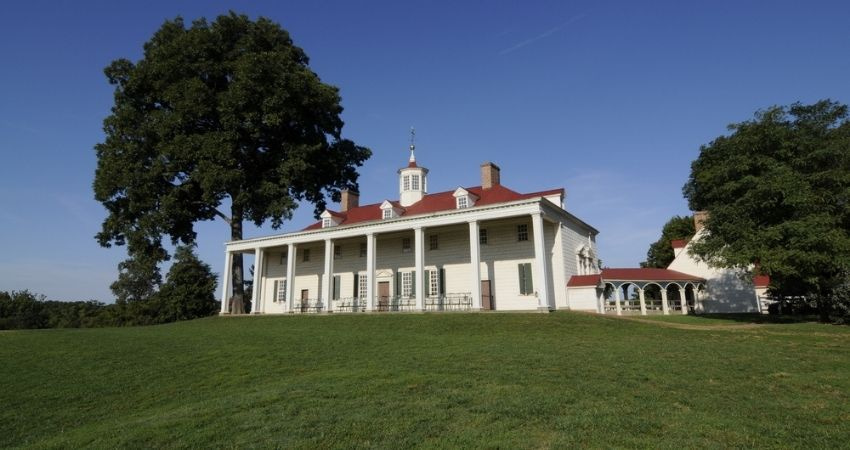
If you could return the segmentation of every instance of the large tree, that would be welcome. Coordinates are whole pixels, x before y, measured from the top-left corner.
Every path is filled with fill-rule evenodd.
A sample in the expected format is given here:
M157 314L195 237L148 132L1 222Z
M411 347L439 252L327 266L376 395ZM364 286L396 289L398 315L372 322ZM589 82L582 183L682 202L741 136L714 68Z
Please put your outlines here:
M672 240L689 239L695 234L695 228L693 220L693 216L674 216L663 226L660 238L651 244L647 252L647 260L641 263L641 267L658 268L667 268L674 259L675 255L672 246Z
M316 215L325 207L326 196L337 202L342 188L357 189L357 168L371 155L370 150L343 138L339 89L323 82L309 67L306 54L278 24L264 18L254 21L231 12L210 23L201 18L187 27L181 18L166 21L145 45L141 60L116 59L104 70L109 82L115 86L113 112L104 120L105 141L95 146L98 160L94 183L95 196L109 212L96 238L101 245L128 245L129 254L166 259L161 242L166 235L175 243L192 244L195 240L194 223L219 218L229 224L229 239L242 239L245 219L259 226L269 219L275 229L291 216L299 201L306 200L314 204ZM243 273L242 258L236 256L233 267L233 312L242 313Z
M850 125L847 106L826 100L809 105L795 104L785 107L773 107L756 113L754 119L731 125L729 135L720 137L702 147L683 192L693 210L707 210L710 214L705 224L707 235L693 246L694 252L715 266L747 268L757 264L760 271L770 276L773 292L783 295L804 295L818 301L821 314L827 314L831 308L830 299L850 267Z

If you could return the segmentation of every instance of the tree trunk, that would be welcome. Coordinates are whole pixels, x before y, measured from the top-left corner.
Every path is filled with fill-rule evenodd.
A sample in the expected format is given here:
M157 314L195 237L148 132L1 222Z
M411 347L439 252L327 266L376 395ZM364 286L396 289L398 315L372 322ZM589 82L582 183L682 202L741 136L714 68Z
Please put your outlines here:
M241 253L236 253L233 255L232 268L232 284L233 294L231 298L231 314L245 314L244 293L244 278L243 257ZM242 218L243 214L242 208L234 206L231 209L231 221L230 225L231 231L231 240L241 240L243 236Z

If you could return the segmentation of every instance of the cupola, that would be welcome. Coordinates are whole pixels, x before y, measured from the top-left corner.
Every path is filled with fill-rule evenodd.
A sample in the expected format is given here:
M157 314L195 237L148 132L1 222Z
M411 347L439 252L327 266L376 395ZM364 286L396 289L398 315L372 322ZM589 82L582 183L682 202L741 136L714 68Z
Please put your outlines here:
M410 153L408 165L398 171L399 176L400 204L403 208L418 202L427 194L427 179L428 169L417 166L415 155L415 130L411 127L411 142L409 147Z

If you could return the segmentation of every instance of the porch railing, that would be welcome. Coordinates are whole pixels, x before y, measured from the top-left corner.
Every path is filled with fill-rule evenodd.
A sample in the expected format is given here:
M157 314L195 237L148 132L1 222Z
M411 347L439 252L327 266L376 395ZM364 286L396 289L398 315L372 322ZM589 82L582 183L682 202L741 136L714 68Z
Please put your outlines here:
M472 297L470 293L453 293L442 295L425 297L424 302L425 311L468 311L472 309ZM375 312L397 312L416 311L416 297L402 296L392 296L376 299L374 308ZM366 312L368 303L365 299L353 297L333 300L333 312ZM291 312L297 314L320 313L326 309L319 299L309 299L305 300L298 300L293 304Z
M321 312L324 308L319 299L305 299L295 301L290 312L298 314L317 313Z
M376 312L394 312L415 311L416 307L416 301L414 297L402 296L393 296L376 299L375 308Z
M472 309L472 298L471 293L454 293L437 296L426 297L424 306L426 311L467 311Z
M352 297L350 298L345 298L334 300L334 306L333 310L336 312L366 312L367 302L365 299L361 299L357 297Z

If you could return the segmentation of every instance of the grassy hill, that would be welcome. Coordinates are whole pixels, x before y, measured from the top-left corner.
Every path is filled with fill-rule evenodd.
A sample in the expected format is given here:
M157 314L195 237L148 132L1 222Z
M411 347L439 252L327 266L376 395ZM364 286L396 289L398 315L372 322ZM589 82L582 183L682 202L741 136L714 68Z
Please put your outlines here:
M338 315L305 317L249 317L215 318L161 326L115 329L17 331L0 333L0 447L148 447L181 446L301 447L494 446L509 447L594 446L712 447L749 446L831 447L850 443L850 328L815 324L743 325L739 322L685 317L648 322L567 313L541 314Z

